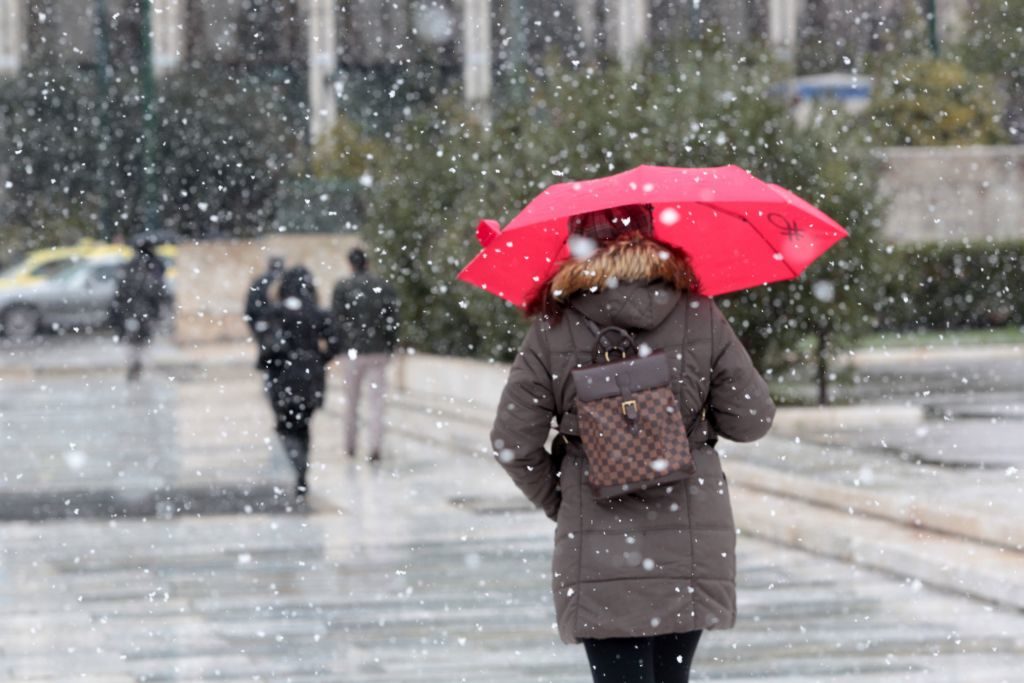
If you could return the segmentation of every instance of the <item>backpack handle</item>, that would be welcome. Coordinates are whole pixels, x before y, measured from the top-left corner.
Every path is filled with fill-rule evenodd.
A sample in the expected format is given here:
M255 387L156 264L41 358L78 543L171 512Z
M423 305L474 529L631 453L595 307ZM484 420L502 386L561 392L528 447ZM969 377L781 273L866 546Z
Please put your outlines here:
M584 318L588 327L594 333L596 337L592 350L592 359L595 364L611 362L614 354L618 354L618 360L638 355L638 348L632 334L623 328L615 326L600 328L588 318ZM618 339L613 339L613 335Z

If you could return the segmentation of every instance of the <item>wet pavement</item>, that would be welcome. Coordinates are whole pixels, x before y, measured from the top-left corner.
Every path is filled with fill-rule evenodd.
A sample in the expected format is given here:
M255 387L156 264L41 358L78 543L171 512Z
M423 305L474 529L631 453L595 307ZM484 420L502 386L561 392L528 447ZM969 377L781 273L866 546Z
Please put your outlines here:
M281 496L293 488L291 470L270 428L267 408L251 400L241 405L224 400L225 387L219 380L191 381L160 371L149 371L139 381L127 382L120 374L52 375L36 379L4 378L0 386L0 519L47 519L56 517L129 516L174 514L183 510L211 513L273 508L282 509L290 500Z
M103 335L48 335L25 342L13 343L0 337L0 390L5 380L15 378L38 378L64 375L74 377L100 375L124 375L127 369L129 352L125 345L116 343L111 337ZM147 372L160 376L207 376L211 370L215 376L230 370L250 371L256 358L253 344L238 341L197 344L176 344L168 335L157 335L147 348L144 357Z
M455 471L433 453L398 454L378 470L349 463L321 463L319 512L308 516L252 515L150 521L13 523L0 527L1 600L5 615L0 642L0 679L39 681L74 680L135 681L336 681L344 683L422 681L588 681L582 649L557 643L548 591L551 524L539 514L453 504L451 500L477 496L499 504L515 495L489 459L465 459ZM912 580L901 580L743 537L739 545L740 621L735 631L707 634L698 655L694 679L733 681L1012 681L1024 654L1024 615L931 591Z
M833 388L833 394L840 402L869 403L922 406L926 419L919 423L900 425L889 422L884 425L858 424L855 429L822 429L817 444L845 446L866 451L881 449L906 461L961 468L1024 468L1024 347L1005 344L965 348L907 349L865 351L853 356L851 376Z
M975 402L996 405L1009 396L1019 400L1024 394L1024 345L1017 343L974 344L969 346L960 346L951 343L940 346L897 346L891 349L879 348L838 349L830 369L834 374L828 388L830 399L836 403L914 403L953 402L965 407ZM776 379L772 390L790 402L807 405L817 403L818 394L813 365L797 363Z
M429 440L391 437L387 460L377 469L341 457L338 397L332 396L314 429L313 510L310 514L238 514L0 524L0 681L342 681L349 683L420 681L583 682L589 680L582 649L558 643L548 587L552 527L542 515L529 510L498 466L470 445L456 451L431 445ZM739 537L740 621L733 631L707 634L697 655L695 680L782 682L1016 681L1024 656L1024 613L929 589L921 583L743 536ZM31 425L4 432L4 471L36 476L36 483L78 479L100 485L131 462L151 464L156 477L176 472L254 471L267 457L270 420L257 377L241 372L210 379L152 376L130 389L105 376L86 395L74 381L22 386L22 400L5 391L4 425ZM84 464L67 454L87 452Z

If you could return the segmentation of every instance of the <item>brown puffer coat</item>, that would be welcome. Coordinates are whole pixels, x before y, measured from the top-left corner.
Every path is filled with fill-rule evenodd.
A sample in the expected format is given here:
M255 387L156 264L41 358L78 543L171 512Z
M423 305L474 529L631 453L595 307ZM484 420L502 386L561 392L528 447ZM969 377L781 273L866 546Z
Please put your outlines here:
M554 324L538 319L531 327L514 362L500 402L491 438L500 462L528 498L557 523L553 561L553 589L560 635L567 644L590 638L636 637L731 627L735 620L735 532L726 479L714 446L716 433L738 442L758 439L769 430L775 410L765 383L721 312L710 299L679 291L660 283L626 282L615 288L574 295L561 320ZM687 423L698 474L684 482L608 501L595 500L586 484L586 457L577 439L555 438L553 456L545 447L554 418L570 435L575 431L573 368L589 364L593 338L578 310L602 327L613 325L635 330L637 341L665 351L671 362L674 385Z

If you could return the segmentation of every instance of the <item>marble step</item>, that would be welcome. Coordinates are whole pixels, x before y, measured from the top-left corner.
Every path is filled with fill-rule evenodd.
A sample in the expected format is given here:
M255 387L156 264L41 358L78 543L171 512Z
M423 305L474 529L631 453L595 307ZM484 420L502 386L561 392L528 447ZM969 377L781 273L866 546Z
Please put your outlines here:
M976 597L999 604L1024 609L1024 553L893 523L888 520L838 510L733 484L732 491L737 526L746 533L906 577L911 577L931 586Z

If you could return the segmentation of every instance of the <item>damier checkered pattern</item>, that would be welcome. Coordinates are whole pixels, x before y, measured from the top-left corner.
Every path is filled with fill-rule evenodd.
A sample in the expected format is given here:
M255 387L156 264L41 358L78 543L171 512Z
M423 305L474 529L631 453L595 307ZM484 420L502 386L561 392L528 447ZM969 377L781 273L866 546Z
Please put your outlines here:
M681 480L695 473L695 467L678 401L668 386L636 391L630 398L637 402L638 428L634 433L622 410L623 397L615 396L589 401L577 400L580 435L589 464L588 481L597 498L611 498L642 489L647 485L668 483Z

